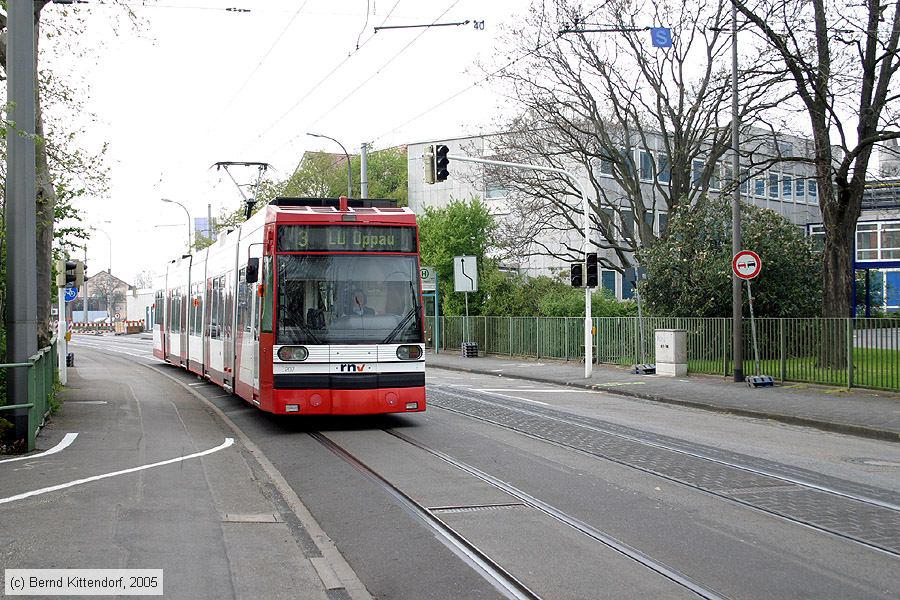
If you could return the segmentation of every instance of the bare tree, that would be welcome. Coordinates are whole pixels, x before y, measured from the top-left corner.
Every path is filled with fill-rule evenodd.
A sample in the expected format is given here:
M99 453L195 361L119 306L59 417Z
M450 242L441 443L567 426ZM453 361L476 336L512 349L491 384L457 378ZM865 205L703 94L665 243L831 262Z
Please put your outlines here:
M757 29L763 39L776 51L794 84L796 103L808 116L814 144L814 161L819 189L819 201L825 228L823 317L848 317L851 312L852 253L857 222L860 214L870 156L876 145L900 137L897 72L900 67L898 44L900 37L900 1L880 2L874 0L830 2L823 0L734 0L738 9Z
M522 28L511 31L525 57L497 75L511 86L511 94L523 109L521 117L506 125L496 153L506 159L572 169L584 174L591 195L592 227L600 235L591 241L604 267L618 270L631 264L634 250L654 240L654 212L674 213L692 206L731 177L721 162L730 149L731 95L727 5L717 0L675 6L659 1L639 5L623 0L606 3L586 14L579 3L555 0L552 13L543 6L533 9ZM513 191L516 219L512 230L536 254L550 254L567 260L581 255L583 214L577 190L567 178L507 170L487 175L501 178ZM749 126L759 113L783 100L777 94L779 75L763 51L741 73L740 113L744 143L747 147L760 130ZM671 23L674 35L672 48L652 48L647 23ZM591 32L595 21L609 24L602 33Z

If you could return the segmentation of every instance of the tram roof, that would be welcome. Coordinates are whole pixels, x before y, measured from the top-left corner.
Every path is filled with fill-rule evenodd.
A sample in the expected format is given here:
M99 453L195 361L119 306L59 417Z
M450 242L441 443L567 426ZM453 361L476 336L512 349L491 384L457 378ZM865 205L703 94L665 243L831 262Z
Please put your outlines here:
M397 207L394 199L346 199L346 210L341 210L341 198L284 198L280 197L271 201L268 206L276 222L331 222L354 221L376 223L380 222L411 225L415 224L415 212L407 207Z

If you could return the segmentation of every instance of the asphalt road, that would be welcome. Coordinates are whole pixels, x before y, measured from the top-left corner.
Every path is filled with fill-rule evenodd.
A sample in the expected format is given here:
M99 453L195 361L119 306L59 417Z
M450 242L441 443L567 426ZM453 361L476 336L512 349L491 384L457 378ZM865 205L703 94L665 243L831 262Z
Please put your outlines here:
M524 597L554 599L634 598L893 598L900 596L900 445L623 398L614 395L434 369L428 371L428 410L421 414L367 418L277 418L259 412L242 400L151 357L149 340L134 337L76 337L75 350L150 365L162 387L174 378L211 401L263 452L297 494L375 598L429 599ZM148 379L143 367L134 376Z

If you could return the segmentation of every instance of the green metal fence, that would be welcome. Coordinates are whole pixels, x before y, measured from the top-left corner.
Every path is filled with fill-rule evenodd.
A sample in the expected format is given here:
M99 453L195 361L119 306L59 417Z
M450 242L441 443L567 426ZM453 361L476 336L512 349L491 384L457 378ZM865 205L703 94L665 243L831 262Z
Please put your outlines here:
M796 319L761 318L756 320L761 374L770 375L780 380L900 391L900 319L824 319L820 318ZM596 362L623 365L654 362L654 330L659 329L684 329L687 333L688 372L727 375L733 374L732 345L732 319L725 318L601 317L594 319L594 355ZM441 350L458 350L463 340L478 342L480 349L488 353L584 361L584 318L516 317L479 316L467 317L441 317ZM756 372L749 318L743 321L743 370L746 375Z
M53 396L54 388L57 376L57 342L55 337L49 346L44 348L23 363L16 363L0 364L0 368L8 369L23 368L28 370L27 380L28 384L26 403L15 404L0 406L0 416L4 416L2 412L23 409L28 409L27 442L27 451L34 450L36 437L51 409L50 401Z

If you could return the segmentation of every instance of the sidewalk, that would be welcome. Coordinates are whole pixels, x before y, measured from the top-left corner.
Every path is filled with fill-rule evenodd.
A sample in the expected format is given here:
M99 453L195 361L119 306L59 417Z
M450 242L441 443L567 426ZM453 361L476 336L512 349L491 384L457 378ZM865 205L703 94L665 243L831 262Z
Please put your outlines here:
M490 355L464 359L459 352L446 351L435 354L429 351L426 357L426 367L511 377L540 382L602 390L619 395L751 417L769 419L831 431L892 441L900 441L900 394L855 388L851 389L827 387L787 382L768 388L752 388L722 377L703 375L692 375L681 378L630 374L627 368L608 365L594 365L591 379L585 380L583 363Z
M134 362L81 347L75 367L68 370L68 384L62 392L64 403L38 437L39 451L45 451L77 433L70 445L52 454L0 458L0 565L5 569L163 569L164 597L192 599L247 598L305 598L322 600L369 598L348 566L288 486L251 444L187 388L162 374Z

